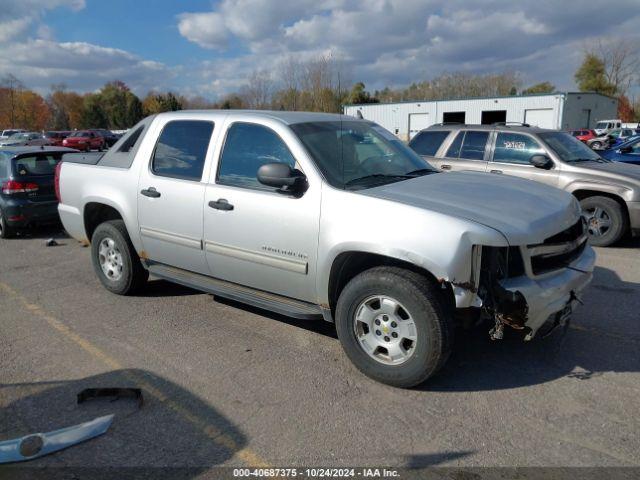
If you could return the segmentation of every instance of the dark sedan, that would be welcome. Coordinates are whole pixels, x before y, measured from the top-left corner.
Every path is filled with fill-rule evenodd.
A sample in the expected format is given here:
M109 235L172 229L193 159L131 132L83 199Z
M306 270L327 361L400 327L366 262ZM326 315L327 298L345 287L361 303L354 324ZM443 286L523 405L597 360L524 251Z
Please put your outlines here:
M59 222L57 207L58 203L55 196L54 175L56 166L60 161L63 154L77 151L72 149L56 147L13 147L0 149L0 238L9 238L15 235L18 231L34 226Z

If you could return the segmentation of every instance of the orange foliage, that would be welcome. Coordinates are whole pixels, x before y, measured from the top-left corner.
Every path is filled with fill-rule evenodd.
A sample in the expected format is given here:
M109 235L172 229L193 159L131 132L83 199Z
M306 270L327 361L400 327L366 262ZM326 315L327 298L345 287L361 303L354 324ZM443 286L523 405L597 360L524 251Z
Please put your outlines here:
M618 100L618 117L624 122L632 122L636 120L634 109L627 97L623 95Z

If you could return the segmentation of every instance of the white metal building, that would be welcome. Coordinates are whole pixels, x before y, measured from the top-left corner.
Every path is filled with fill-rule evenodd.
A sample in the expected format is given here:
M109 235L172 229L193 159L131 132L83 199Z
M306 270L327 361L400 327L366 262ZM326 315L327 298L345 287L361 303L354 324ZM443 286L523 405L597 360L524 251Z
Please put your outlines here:
M373 104L345 105L343 111L345 115L358 116L359 111L363 118L376 122L404 140L409 139L419 131L434 124L451 122L473 124L490 124L498 122L520 122L544 128L565 130L583 128L593 128L599 119L617 118L617 99L596 93L574 92L511 96L487 98L470 98L451 100Z

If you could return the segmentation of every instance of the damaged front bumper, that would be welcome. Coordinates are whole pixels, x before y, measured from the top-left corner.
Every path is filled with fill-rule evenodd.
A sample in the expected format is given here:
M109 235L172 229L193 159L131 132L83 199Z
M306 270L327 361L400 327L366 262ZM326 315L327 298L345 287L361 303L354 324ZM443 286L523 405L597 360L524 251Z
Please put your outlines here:
M513 293L520 292L527 304L526 320L524 326L528 328L527 340L533 338L537 332L547 321L560 312L566 312L568 306L571 311L579 304L580 294L588 285L592 279L595 260L595 252L590 246L586 246L580 257L564 268L555 272L538 277L531 278L526 275L504 279L499 282L504 289Z

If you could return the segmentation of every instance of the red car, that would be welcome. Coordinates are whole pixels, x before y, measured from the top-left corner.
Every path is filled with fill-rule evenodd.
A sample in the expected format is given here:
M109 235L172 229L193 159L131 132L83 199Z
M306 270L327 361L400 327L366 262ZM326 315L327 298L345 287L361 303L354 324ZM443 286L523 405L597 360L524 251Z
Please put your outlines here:
M50 145L57 146L63 146L63 140L69 136L71 132L67 131L47 131L44 135L49 141Z
M574 130L570 132L574 137L581 141L586 143L587 141L592 139L593 138L597 137L597 135L593 130L589 129L582 129L580 130Z
M73 132L66 138L62 142L62 146L88 152L94 149L101 151L105 148L106 144L105 139L92 131L86 130L78 131Z

